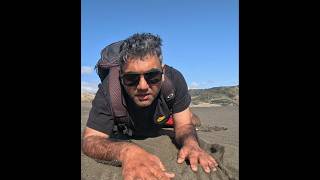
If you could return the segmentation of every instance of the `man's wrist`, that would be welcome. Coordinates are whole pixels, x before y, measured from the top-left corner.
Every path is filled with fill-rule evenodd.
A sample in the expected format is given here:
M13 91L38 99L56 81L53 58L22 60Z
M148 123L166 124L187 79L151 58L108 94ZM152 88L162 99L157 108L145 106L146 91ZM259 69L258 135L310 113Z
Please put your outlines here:
M130 143L126 144L120 151L119 155L119 159L121 162L125 161L125 159L129 156L127 155L133 154L135 153L131 153L139 149L141 149L140 147L134 144Z
M185 139L184 143L183 141L183 146L190 146L199 147L199 145L196 139L194 138L187 138L189 139Z

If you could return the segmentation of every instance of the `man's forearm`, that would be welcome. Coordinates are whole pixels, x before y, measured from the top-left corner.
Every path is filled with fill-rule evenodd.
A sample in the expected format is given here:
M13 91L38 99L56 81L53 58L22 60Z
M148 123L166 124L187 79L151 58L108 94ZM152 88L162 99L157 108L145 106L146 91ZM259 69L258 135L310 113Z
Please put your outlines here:
M86 138L85 138L83 142L83 153L92 158L101 160L110 161L116 160L123 161L123 156L129 149L135 147L139 147L129 142L119 142L113 141L110 139L105 138L97 136L90 136Z
M193 144L198 145L198 139L196 131L194 126L192 124L188 125L184 125L180 127L175 129L175 139L178 144L178 145L183 146L187 144Z

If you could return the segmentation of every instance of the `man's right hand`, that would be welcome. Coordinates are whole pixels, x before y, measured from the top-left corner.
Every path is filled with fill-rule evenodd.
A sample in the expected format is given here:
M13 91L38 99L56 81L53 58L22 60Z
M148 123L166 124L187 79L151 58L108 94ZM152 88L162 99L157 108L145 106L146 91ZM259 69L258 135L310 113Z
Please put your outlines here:
M149 179L151 180L155 179L168 180L176 176L172 173L166 171L164 166L158 157L154 155L149 153L141 148L137 146L131 146L123 152L122 157L122 174L124 178L124 180Z

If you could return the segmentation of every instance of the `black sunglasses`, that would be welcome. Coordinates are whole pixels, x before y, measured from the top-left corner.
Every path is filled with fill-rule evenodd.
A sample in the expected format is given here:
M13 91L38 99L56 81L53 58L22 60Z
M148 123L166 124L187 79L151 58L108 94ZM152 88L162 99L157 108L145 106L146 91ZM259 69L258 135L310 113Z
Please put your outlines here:
M142 74L136 73L130 73L123 74L120 76L124 85L129 86L136 86L139 84L140 80L140 76L143 75L144 77L144 78L148 84L154 84L158 83L162 80L162 76L163 72L160 70L156 69L152 69L151 71Z

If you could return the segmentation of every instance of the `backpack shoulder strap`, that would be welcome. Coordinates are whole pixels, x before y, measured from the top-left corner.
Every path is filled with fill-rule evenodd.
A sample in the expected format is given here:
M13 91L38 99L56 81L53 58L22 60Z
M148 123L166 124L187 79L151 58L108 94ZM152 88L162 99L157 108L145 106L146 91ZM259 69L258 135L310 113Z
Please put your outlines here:
M128 114L127 110L122 102L122 93L120 81L119 77L120 71L119 63L120 53L120 48L123 42L124 41L119 41L106 46L101 52L101 56L95 67L100 79L103 83L105 93L107 94L110 107L114 120L116 126L121 126L126 127L127 124L129 124L130 118ZM122 130L123 128L119 128Z
M168 107L171 110L173 106L173 104L175 97L175 89L172 81L173 79L173 75L171 70L169 69L172 67L165 65L164 68L164 81L161 88L161 91Z
M120 81L119 76L119 67L111 67L110 70L108 77L108 88L110 100L110 104L112 111L115 123L114 130L116 131L120 131L124 134L126 134L132 137L133 131L129 128L130 118L127 110L122 102L122 93Z
M119 67L111 67L110 70L108 78L108 89L110 97L111 104L113 111L113 115L116 117L120 117L127 116L127 111L122 102L122 95L121 86L119 78Z
M105 82L106 90L109 94L110 103L112 108L114 118L115 117L122 117L127 115L126 110L122 103L121 84L120 86L119 73L120 69L119 64L120 52L120 48L123 41L119 41L111 44L105 47L101 52L101 56L95 67L99 76L102 82L103 81L108 81L106 82Z

